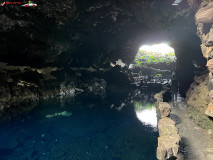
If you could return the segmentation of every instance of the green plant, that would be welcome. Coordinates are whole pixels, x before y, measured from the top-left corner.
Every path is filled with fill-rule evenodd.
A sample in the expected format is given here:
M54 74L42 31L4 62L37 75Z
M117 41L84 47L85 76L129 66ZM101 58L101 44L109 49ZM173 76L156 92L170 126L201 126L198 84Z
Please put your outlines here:
M174 62L175 58L175 53L168 53L164 55L163 55L160 53L146 52L148 51L139 50L135 58L135 65L133 66L142 67L146 64L157 63L166 63L168 64Z

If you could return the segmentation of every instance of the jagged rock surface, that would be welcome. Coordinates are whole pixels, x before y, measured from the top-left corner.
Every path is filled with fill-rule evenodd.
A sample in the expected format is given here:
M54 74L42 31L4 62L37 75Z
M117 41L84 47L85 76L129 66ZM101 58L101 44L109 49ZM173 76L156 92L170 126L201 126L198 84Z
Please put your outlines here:
M187 102L188 107L187 109L189 114L194 122L203 128L208 129L209 129L213 128L213 122L211 119L210 120L206 114L205 116L206 109L208 108L208 104L209 104L212 98L209 95L208 85L209 83L209 79L208 75L203 75L205 76L202 76L194 79L199 79L199 81L197 80L191 84L191 86L188 92L187 93L186 104Z
M211 117L213 117L213 104L211 102L208 106L208 107L205 112L205 114Z
M194 79L194 83L192 83L190 88L187 93L187 97L186 100L188 107L188 111L191 117L195 122L197 124L201 126L202 128L211 129L213 128L213 122L208 116L212 116L212 99L213 79L212 75L213 71L213 20L213 1L209 0L203 0L195 16L197 27L197 34L200 38L202 43L201 48L203 56L207 59L207 62L206 67L207 65L209 71L209 75L204 75L199 77L195 77Z
M178 133L177 129L175 125L175 122L169 118L162 118L161 120L160 118L158 125L159 133L160 137L158 139L157 157L159 160L163 160L168 159L173 157L177 157L179 148L179 143L181 139Z
M158 107L160 111L161 115L161 116L168 117L169 116L171 112L171 108L170 104L169 104L166 102L160 102L159 105L159 107Z

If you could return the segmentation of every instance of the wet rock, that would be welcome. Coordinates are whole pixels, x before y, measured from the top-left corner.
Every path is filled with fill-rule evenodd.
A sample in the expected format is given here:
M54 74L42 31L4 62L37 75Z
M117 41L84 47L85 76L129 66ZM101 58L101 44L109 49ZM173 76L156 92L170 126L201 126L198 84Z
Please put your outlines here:
M105 73L104 72L103 78L106 80L107 84L120 86L120 87L124 88L125 87L129 87L130 85L130 81L127 75L128 74L123 73L121 68L120 66L116 66L114 67L110 70Z
M159 107L158 107L160 111L161 115L161 116L168 117L169 116L171 112L171 108L170 104L169 104L166 102L160 102L159 105Z
M10 119L10 117L14 117L21 112L26 112L32 109L36 105L31 105L36 101L44 99L55 97L65 98L68 97L72 97L75 95L75 91L79 93L83 92L79 89L75 89L75 80L68 76L62 69L58 69L53 67L49 67L37 69L29 66L17 66L9 65L6 63L0 63L0 110L1 120L6 118ZM19 106L22 106L20 110Z
M89 93L93 93L95 95L99 95L101 96L105 94L105 89L107 85L106 81L103 79L93 78L95 79L90 80L90 83L89 81L88 86L86 83L87 89L87 90Z
M160 137L158 139L157 156L158 159L161 160L165 160L173 157L177 157L179 148L179 143L181 139L178 133L177 129L175 125L175 122L169 118L162 118L164 119L160 119L158 126L159 132Z
M60 116L68 117L72 115L72 113L65 111L57 113L53 114L51 114L44 116L47 118L51 118L55 117ZM44 136L43 135L43 137L44 137Z
M63 97L68 96L73 97L75 94L75 88L74 87L69 85L67 86L66 86L63 84L61 84L60 87L60 93L59 91L58 96Z

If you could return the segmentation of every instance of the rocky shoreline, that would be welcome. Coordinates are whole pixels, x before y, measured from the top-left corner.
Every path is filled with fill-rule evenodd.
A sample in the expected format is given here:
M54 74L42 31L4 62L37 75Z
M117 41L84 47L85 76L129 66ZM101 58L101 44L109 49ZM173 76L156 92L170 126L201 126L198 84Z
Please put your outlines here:
M70 76L63 68L51 67L42 68L38 69L27 66L15 66L9 65L5 63L0 62L0 115L1 119L10 119L10 116L6 113L13 112L14 117L16 112L18 116L19 113L25 113L33 109L35 105L32 104L37 104L41 101L46 99L55 98L65 99L67 98L71 99L79 93L86 92L93 95L100 96L104 96L105 92L106 84L107 84L105 80L100 78L92 77L86 80L86 81L80 78L76 78L75 76ZM70 74L75 74L80 73L78 70Z

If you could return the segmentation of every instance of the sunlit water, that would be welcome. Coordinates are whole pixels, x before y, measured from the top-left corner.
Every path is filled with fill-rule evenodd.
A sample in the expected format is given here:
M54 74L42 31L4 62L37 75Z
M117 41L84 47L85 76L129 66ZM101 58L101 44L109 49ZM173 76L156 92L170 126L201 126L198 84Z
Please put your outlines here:
M147 125L149 125L153 126L154 129L157 129L157 115L155 107L154 107L150 109L148 109L140 110L136 112L137 118L143 123Z
M115 107L111 107L107 105L99 104L91 104L85 105L78 103L69 103L65 105L61 105L59 101L55 100L41 104L31 113L20 120L16 120L15 122L8 122L0 125L0 160L156 160L156 153L158 132L156 130L157 123L156 112L152 105L148 105L137 103L126 105L119 110Z

